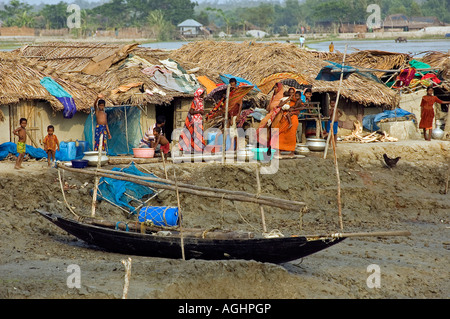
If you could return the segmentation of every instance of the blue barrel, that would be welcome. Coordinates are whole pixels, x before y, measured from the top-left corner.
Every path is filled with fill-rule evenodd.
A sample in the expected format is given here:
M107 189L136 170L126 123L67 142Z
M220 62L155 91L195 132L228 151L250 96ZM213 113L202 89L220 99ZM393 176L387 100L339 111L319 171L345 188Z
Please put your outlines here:
M151 221L154 225L159 226L178 226L178 207L151 206L141 207L138 217L139 222Z

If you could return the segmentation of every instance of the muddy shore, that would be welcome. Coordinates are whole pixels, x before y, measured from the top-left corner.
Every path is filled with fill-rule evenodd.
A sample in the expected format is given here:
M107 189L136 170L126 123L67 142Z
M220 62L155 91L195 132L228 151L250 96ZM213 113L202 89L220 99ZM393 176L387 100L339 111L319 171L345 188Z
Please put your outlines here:
M125 271L121 260L131 257L133 261L128 298L245 298L257 299L336 298L418 298L450 298L448 261L450 242L450 192L444 193L450 158L450 142L432 140L366 144L338 143L338 160L342 193L341 198L345 232L407 230L413 235L405 237L347 239L341 243L318 253L293 262L279 265L239 260L230 261L178 260L122 255L108 252L89 246L51 224L33 212L38 208L71 217L62 197L56 168L46 168L46 161L25 161L23 170L14 170L12 161L0 161L0 299L50 298L65 299L122 298ZM311 234L338 231L337 184L331 151L325 160L320 153L312 153L304 158L282 160L277 174L263 175L261 180L263 193L288 199L306 201L309 211L300 219L300 213L273 208L266 208L266 222L269 230L277 229L284 234ZM251 204L202 198L181 194L185 227L217 227L246 230L258 233L262 231L258 206ZM247 165L204 164L177 164L177 176L184 182L207 186L256 192L255 170ZM63 177L70 187L66 192L67 201L78 214L89 216L93 178L65 171ZM112 220L127 220L122 212L105 201L97 205L97 216ZM81 272L81 288L68 288L69 265L79 265ZM381 282L379 288L368 288L368 265L379 265ZM163 191L151 204L176 206L175 192ZM387 169L382 162L382 153L402 157L394 169ZM141 164L144 168L163 178L164 172L162 164Z

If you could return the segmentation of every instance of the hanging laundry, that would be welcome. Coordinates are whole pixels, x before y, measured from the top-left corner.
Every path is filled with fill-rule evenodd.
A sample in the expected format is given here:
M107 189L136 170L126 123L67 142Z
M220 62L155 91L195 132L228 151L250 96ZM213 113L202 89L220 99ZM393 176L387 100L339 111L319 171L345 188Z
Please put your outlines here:
M50 77L45 77L39 82L51 95L55 97L60 101L64 108L63 113L64 118L68 118L69 119L73 117L76 112L76 106L73 98L68 92L64 90L64 88Z

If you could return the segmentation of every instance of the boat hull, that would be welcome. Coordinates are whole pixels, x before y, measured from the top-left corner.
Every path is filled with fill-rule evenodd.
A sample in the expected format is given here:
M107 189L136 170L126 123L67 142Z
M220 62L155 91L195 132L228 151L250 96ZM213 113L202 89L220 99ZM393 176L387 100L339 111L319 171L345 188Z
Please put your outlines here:
M312 240L300 236L298 237L264 238L236 239L215 239L184 237L183 243L185 259L225 260L230 259L240 259L274 263L283 263L295 260L312 254L339 243L345 238L328 238ZM124 254L178 259L182 258L181 238L177 236L162 236L123 231L94 225L86 224L54 214L41 211L36 211L51 222L79 239L108 251Z

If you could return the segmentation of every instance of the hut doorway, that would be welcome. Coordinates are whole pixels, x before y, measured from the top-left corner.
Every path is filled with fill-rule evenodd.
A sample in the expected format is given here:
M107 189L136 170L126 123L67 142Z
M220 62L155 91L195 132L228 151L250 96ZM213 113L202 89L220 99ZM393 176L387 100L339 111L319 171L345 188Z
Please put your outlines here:
M165 116L166 120L165 129L165 134L170 143L172 140L172 133L175 128L174 124L175 122L175 107L173 103L172 104L156 105L155 111L156 119L160 116Z

